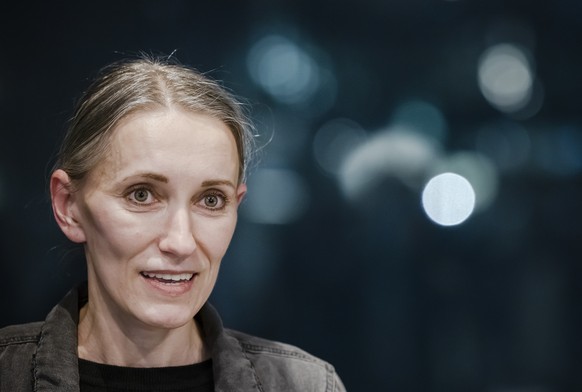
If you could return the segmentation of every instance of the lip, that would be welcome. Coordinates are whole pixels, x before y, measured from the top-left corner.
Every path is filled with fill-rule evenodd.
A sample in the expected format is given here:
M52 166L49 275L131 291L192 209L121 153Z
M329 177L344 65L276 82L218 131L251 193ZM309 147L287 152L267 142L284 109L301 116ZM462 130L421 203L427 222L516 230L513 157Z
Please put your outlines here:
M194 282L198 274L196 273L185 271L142 271L139 275L148 286L157 292L165 295L174 297L186 294L192 289ZM184 280L184 279L173 282L162 278L171 276L176 279L183 278L187 275L191 275L190 279Z

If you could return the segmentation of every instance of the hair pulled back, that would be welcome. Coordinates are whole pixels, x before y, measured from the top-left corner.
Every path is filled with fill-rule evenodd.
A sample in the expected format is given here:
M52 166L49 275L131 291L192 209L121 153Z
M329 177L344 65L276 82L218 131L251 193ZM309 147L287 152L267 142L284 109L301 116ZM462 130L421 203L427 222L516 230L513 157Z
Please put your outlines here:
M103 159L109 148L112 130L121 119L138 111L177 107L187 111L208 115L221 121L231 130L235 140L239 159L239 182L244 182L249 164L254 148L254 137L252 125L245 112L242 104L220 84L195 70L167 59L146 57L141 57L136 59L123 60L104 67L79 100L58 153L55 168L64 170L74 183L78 183Z

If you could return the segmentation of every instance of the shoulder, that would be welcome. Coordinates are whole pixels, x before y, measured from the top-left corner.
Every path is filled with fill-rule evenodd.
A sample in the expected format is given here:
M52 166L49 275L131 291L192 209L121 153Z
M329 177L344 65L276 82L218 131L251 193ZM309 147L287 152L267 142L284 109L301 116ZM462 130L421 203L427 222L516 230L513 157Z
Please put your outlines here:
M34 356L37 350L40 339L42 323L33 323L29 324L17 325L0 328L0 383L2 390L19 391L33 390L32 377Z
M7 327L0 328L0 350L10 346L15 346L31 344L36 345L40 338L42 322L35 322L33 323L7 326Z
M261 383L268 390L331 391L336 392L345 390L333 366L327 362L297 347L292 345L253 336L237 331L226 329L225 333L233 337L239 342L244 354L251 363Z
M330 365L326 362L293 345L261 338L237 331L226 328L225 332L238 340L241 346L248 353L253 353L276 357L282 357L304 362L312 363L318 366L326 367Z

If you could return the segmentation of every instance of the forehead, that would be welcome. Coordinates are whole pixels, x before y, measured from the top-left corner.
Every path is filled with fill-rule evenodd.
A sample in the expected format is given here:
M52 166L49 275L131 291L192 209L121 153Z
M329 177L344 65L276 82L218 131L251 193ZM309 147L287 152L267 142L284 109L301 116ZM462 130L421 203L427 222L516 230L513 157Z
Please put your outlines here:
M192 149L202 144L213 145L231 145L236 148L236 143L231 131L222 121L207 114L188 111L177 108L160 109L135 112L125 117L118 122L112 131L111 142L112 146L117 147L129 142L146 144L151 141L155 141L161 147L168 145L179 145L186 149Z
M238 177L238 154L235 139L230 129L221 121L209 115L172 108L140 111L127 116L118 122L112 131L107 155L94 172L99 172L99 177L137 170L144 170L191 173L202 170L207 175L232 176Z

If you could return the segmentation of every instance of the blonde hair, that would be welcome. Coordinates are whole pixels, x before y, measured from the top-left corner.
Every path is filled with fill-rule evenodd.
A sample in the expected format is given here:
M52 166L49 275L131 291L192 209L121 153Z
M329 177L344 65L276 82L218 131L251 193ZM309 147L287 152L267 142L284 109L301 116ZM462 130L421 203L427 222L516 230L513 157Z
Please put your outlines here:
M78 103L58 153L55 168L64 170L75 184L82 181L90 170L94 168L109 150L111 131L121 119L137 111L176 106L189 111L209 115L221 121L232 131L237 147L239 162L239 182L245 182L247 170L255 148L253 127L241 103L229 92L217 82L195 70L167 59L147 57L142 57L114 63L102 69L95 80L84 93Z

